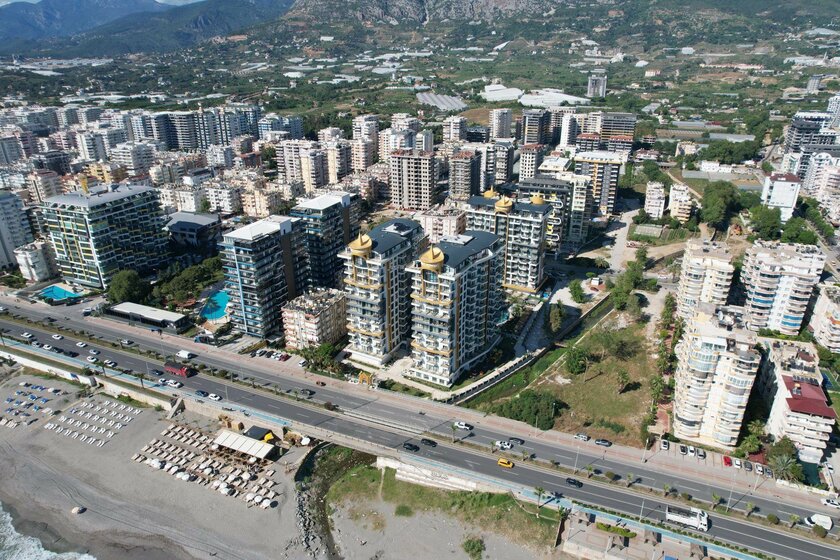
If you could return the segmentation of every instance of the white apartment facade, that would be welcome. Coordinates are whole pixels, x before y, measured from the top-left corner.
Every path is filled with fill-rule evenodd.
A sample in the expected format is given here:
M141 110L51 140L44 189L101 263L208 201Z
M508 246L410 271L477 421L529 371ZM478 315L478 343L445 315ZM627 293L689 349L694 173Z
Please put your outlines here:
M694 238L687 242L682 264L678 291L676 298L678 316L687 320L694 315L697 305L705 303L720 306L726 305L734 275L733 255L725 242L716 242Z

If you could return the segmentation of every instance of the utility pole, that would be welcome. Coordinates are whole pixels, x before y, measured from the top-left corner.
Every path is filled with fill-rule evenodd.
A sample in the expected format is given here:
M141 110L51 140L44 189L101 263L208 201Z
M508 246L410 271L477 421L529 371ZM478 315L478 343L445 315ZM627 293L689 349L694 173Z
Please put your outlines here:
M578 470L577 467L580 449L580 446L578 442L577 449L575 459L574 468L573 472L576 474Z

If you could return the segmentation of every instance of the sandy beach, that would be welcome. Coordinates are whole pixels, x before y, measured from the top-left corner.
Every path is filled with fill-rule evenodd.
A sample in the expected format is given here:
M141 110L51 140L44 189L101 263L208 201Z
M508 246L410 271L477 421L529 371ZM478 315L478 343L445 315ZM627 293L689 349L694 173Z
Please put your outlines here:
M185 482L131 460L132 456L169 424L162 413L146 408L104 447L89 446L44 429L45 419L41 416L33 425L14 428L0 427L0 500L11 515L18 532L41 539L47 549L57 552L86 552L101 560L184 560L216 557L243 560L274 558L300 559L308 556L300 546L294 504L294 490L290 475L278 484L278 507L268 510L250 507L242 500L223 496L207 487ZM15 377L0 384L0 397L5 399L23 379L75 392L75 388L57 381ZM216 429L209 419L196 417L180 419L205 428ZM72 393L64 402L60 397L52 405L67 410L76 403ZM73 515L70 509L79 505L87 507L85 514Z

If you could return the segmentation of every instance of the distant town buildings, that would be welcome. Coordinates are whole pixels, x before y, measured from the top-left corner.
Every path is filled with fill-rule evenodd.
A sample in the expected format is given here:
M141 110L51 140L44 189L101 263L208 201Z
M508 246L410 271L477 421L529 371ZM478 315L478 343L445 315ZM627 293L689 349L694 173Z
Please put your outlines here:
M587 87L587 92L586 97L591 98L601 98L606 97L607 87L607 77L604 71L600 70L601 71L596 71L589 75Z

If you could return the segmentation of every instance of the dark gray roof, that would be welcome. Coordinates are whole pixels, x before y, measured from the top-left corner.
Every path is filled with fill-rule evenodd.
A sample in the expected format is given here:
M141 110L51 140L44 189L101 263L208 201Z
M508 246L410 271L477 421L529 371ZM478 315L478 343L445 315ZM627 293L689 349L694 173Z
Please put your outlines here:
M514 201L513 208L515 212L526 212L538 214L544 214L550 212L551 208L550 204L545 204L539 205ZM488 198L479 195L471 197L467 202L472 206L477 206L490 207L494 208L498 199Z
M403 218L390 220L372 229L368 234L373 243L372 250L377 253L383 254L404 242L411 237L413 231L421 229L421 225L415 221Z
M176 224L185 223L193 224L201 226L205 226L215 224L220 222L218 214L205 213L180 212L176 212L168 216L169 220L166 225L166 227L171 228Z
M134 195L156 190L151 187L139 185L111 185L102 190L85 193L82 191L76 191L52 197L45 200L44 204L50 205L75 206L85 208L90 208L102 205Z
M485 250L490 248L501 239L496 235L488 232L472 230L468 230L456 237L461 239L472 238L464 243L458 243L446 240L451 238L444 237L436 246L443 251L445 256L444 264L457 270L466 261Z

